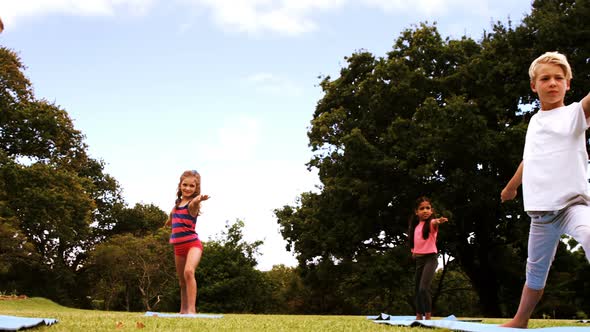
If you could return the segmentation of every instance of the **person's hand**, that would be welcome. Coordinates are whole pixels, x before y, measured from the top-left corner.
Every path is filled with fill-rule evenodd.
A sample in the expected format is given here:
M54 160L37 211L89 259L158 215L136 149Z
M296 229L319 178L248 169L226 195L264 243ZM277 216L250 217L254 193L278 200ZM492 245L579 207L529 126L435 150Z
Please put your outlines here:
M171 219L172 218L168 217L165 222L164 225L165 226L171 226Z
M438 225L446 222L449 220L445 217L441 217L437 219L434 219L436 225Z
M197 198L198 201L204 201L209 199L211 197L208 195L198 195Z
M507 187L503 189L501 193L501 201L502 203L506 201L511 200L515 198L517 194L517 190L513 189L510 189Z

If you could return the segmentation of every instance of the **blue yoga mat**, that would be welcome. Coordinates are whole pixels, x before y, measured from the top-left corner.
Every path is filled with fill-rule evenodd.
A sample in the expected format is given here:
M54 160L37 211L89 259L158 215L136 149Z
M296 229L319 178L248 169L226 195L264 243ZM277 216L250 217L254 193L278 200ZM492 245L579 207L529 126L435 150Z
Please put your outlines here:
M446 318L438 320L415 320L415 316L393 316L381 313L379 316L370 316L366 317L369 319L376 317L373 322L380 324L385 324L397 326L441 328L457 331L474 332L488 332L492 331L497 332L522 332L524 329L500 327L496 324L486 324L475 322L457 320L455 316L450 316ZM547 332L560 332L589 331L588 327L550 327L546 328L538 328L530 329L528 330Z
M224 315L216 314L187 314L171 313L167 313L153 312L149 311L145 313L145 316L156 317L177 318L222 318L223 316Z
M391 319L400 320L415 320L415 316L394 316L384 313L382 313L376 316L367 316L367 319L372 320L387 320Z
M16 331L21 329L25 329L35 327L41 325L51 325L58 322L56 319L42 318L35 318L12 316L0 315L0 331Z

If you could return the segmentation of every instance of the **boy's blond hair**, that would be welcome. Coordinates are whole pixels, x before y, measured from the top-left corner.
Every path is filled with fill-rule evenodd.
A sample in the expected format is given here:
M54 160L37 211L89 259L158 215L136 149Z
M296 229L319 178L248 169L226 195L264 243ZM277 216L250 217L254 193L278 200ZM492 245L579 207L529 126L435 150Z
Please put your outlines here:
M571 68L567 60L566 56L558 52L547 52L535 59L531 64L529 68L529 76L531 81L534 81L536 77L536 70L539 64L555 64L560 66L563 70L565 75L565 79L569 81L573 77Z

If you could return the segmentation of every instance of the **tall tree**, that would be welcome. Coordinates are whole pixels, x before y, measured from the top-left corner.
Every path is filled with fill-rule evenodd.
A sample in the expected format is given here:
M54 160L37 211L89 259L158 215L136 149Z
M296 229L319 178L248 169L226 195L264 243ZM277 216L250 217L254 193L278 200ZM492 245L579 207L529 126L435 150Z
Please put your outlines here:
M105 229L113 228L108 224L115 207L123 204L118 183L104 171L103 163L89 157L86 152L87 147L83 141L84 137L74 126L66 111L48 101L36 99L30 82L23 73L25 68L18 56L12 51L4 47L0 48L0 219L10 221L11 228L3 227L6 236L18 241L32 257L39 257L35 265L41 277L27 284L28 278L14 271L5 275L13 275L13 282L20 289L36 292L71 304L74 298L83 298L83 294L73 294L79 289L74 287L77 271L83 265L86 255L93 246L105 238ZM1 251L0 257L9 261L13 259L9 251ZM51 283L51 288L42 283Z
M588 31L586 1L535 1L532 13L515 29L498 22L479 42L466 38L455 40L441 38L434 25L423 24L403 32L386 58L376 58L368 52L360 51L346 58L347 65L336 79L325 77L320 84L324 94L317 104L308 136L314 156L308 165L318 169L322 185L319 193L302 193L298 207L286 206L276 212L283 236L298 256L300 267L309 271L355 262L371 250L385 251L403 244L406 238L407 217L411 212L412 200L425 193L435 198L435 205L450 215L451 222L441 238L442 252L451 255L477 291L482 313L487 316L507 315L505 303L512 302L511 293L518 293L522 284L528 223L520 201L500 205L499 193L520 162L530 107L535 110L535 96L530 90L527 72L530 61L549 45L572 55L572 64L581 81L588 81L584 57L586 46L579 37ZM560 31L568 31L566 41L559 41ZM572 90L573 99L581 95ZM539 39L556 41L547 44Z
M406 241L407 220L414 199L421 194L433 195L439 206L452 211L452 239L447 239L456 246L441 246L460 261L468 255L473 266L470 276L476 286L487 284L487 288L481 287L481 292L489 291L489 297L481 293L482 304L489 307L485 312L498 315L496 271L491 268L489 250L493 247L494 231L499 215L480 212L498 210L498 200L484 198L497 196L501 186L495 180L499 168L493 164L502 143L496 110L510 107L503 101L511 98L506 97L493 103L482 99L481 106L476 94L481 93L476 84L492 84L488 81L474 81L472 77L477 73L474 63L494 67L482 54L481 46L469 39L443 41L435 27L422 24L414 30L404 31L387 58L377 59L367 52L356 53L347 58L348 67L341 70L340 77L334 80L327 76L321 83L325 95L318 103L309 134L311 148L317 153L309 165L318 168L323 187L321 193L302 196L302 207L290 215L286 209L277 213L285 237L300 255L300 262L307 263L317 260L352 261L371 248L382 250L401 245ZM314 240L308 242L300 241L309 237Z

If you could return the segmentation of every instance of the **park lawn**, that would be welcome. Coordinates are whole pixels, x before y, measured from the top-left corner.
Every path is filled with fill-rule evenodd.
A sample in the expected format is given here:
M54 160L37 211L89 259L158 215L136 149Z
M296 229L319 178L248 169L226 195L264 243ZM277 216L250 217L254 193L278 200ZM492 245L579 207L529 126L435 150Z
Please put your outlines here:
M41 298L30 298L18 300L0 300L0 315L10 315L26 317L51 318L58 319L58 323L51 326L42 326L32 329L33 332L41 332L82 331L86 332L99 331L215 331L332 331L336 332L347 331L387 331L391 332L404 331L434 331L430 329L398 327L373 323L364 316L275 315L225 314L219 319L145 317L143 312L121 312L73 309L61 306L49 300ZM584 324L577 323L573 320L533 320L529 327L572 326L584 326ZM503 323L506 319L484 319L483 323Z

